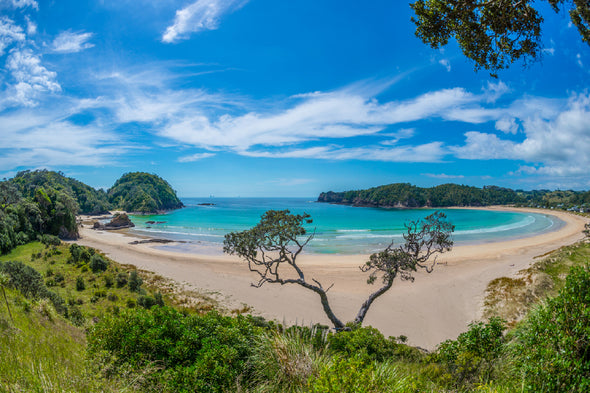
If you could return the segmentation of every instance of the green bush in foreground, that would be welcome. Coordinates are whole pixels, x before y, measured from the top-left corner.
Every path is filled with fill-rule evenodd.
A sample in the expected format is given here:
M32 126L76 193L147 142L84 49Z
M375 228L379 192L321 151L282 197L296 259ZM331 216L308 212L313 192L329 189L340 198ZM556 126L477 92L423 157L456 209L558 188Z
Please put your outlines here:
M355 328L349 331L343 331L335 334L331 332L328 336L328 344L331 352L346 356L354 356L360 353L364 354L368 359L378 361L406 359L407 360L417 360L423 356L418 349L402 344L397 343L396 339L392 337L387 338L377 329L369 326Z
M517 378L522 379L524 390L534 392L590 392L590 265L584 267L574 267L567 278L565 286L555 298L549 300L531 312L522 324L514 332L515 339L510 348L513 358Z
M447 340L441 343L435 353L426 359L432 362L429 366L429 377L436 380L441 384L456 389L470 388L477 383L486 383L492 380L495 363L501 355L505 344L503 332L506 328L504 321L494 316L488 323L478 322L471 323L467 332L461 333L456 340Z
M362 354L348 358L336 358L329 362L324 364L317 376L313 376L309 379L308 386L308 391L314 393L385 393L404 392L404 393L421 391L414 378L402 375L395 367L388 363L368 362Z
M123 311L118 315L108 315L92 328L88 335L88 357L97 362L96 366L110 376L122 375L131 370L138 376L139 388L144 391L156 390L171 391L220 392L226 391L233 386L245 369L246 361L252 352L256 336L260 331L245 317L226 317L214 312L201 316L197 315L186 315L170 307L152 307L151 309L135 308Z

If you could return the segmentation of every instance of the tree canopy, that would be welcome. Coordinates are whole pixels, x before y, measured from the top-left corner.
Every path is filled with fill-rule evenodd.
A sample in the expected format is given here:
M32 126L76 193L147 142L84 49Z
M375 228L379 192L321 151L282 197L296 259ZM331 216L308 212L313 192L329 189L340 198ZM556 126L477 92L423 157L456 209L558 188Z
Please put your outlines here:
M470 186L454 184L444 184L429 188L422 188L406 183L397 183L361 190L352 190L341 192L324 192L319 195L318 201L323 202L361 206L386 207L436 207L465 206L514 205L539 207L563 207L568 208L576 206L590 208L590 191L536 190L531 191L517 190L495 186L485 186L481 188Z
M418 0L410 4L415 13L411 20L417 25L416 36L435 49L447 45L451 38L455 38L465 56L474 61L476 70L483 68L489 71L492 76L497 76L497 72L508 67L514 62L521 59L526 63L537 60L541 56L543 47L541 42L543 18L532 0ZM546 0L556 13L562 10L568 11L572 22L577 28L583 41L590 45L590 3L586 0Z
M183 207L183 205L168 182L156 175L142 172L133 172L125 174L119 179L115 183L108 191L108 196L111 203L117 208L130 212L137 212L150 213L162 210L168 210Z

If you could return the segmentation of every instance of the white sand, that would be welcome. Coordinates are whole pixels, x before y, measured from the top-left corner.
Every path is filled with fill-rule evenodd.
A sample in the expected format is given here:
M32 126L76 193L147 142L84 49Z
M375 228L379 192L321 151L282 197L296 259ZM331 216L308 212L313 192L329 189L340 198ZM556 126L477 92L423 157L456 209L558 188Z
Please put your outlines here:
M364 324L376 327L386 335L407 335L410 344L432 349L443 340L456 337L467 328L468 322L480 319L482 301L487 284L495 278L512 275L529 266L535 257L580 240L583 228L588 219L564 212L543 210L493 207L498 210L534 211L553 215L567 223L557 231L510 241L455 247L451 252L440 255L434 273L417 272L414 283L396 281L392 289L377 300L367 314ZM157 249L155 244L129 245L136 238L123 233L82 228L79 243L99 249L115 261L134 265L199 289L221 294L229 307L240 307L243 303L253 307L256 314L288 323L329 323L322 310L318 295L299 286L270 284L256 289L249 284L257 279L256 274L249 271L246 264L235 257L194 255ZM366 276L357 268L367 260L367 255L306 255L300 256L300 264L308 280L317 279L326 287L333 283L329 298L337 316L343 321L352 320L369 293L379 285L366 285Z

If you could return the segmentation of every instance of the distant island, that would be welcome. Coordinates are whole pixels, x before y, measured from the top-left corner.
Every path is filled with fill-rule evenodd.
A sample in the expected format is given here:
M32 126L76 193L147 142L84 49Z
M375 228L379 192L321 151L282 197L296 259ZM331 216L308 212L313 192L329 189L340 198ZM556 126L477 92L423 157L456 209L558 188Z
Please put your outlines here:
M517 190L495 186L485 186L481 188L455 184L445 184L429 188L422 188L406 183L396 183L362 190L353 190L341 192L322 192L316 201L320 202L367 207L400 208L441 207L472 207L498 205L507 205L550 208L558 208L581 211L590 211L590 191L565 191L535 190L531 191Z

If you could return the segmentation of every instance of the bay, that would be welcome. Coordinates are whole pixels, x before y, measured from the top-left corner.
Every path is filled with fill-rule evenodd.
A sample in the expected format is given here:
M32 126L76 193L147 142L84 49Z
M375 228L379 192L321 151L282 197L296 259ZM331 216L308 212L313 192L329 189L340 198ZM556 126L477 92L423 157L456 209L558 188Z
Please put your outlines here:
M560 228L564 223L555 217L541 213L516 212L470 209L389 209L345 206L314 202L316 198L182 198L185 208L158 215L133 215L132 219L136 226L132 231L138 234L187 242L191 251L198 250L204 253L220 254L225 233L248 229L255 225L265 211L287 209L296 214L309 213L314 223L305 226L309 233L315 232L314 238L308 246L307 252L316 253L359 254L372 253L383 249L392 241L401 242L405 223L423 218L437 210L443 211L455 226L453 237L456 245L502 241L534 235ZM177 245L172 247L179 248L188 246Z

